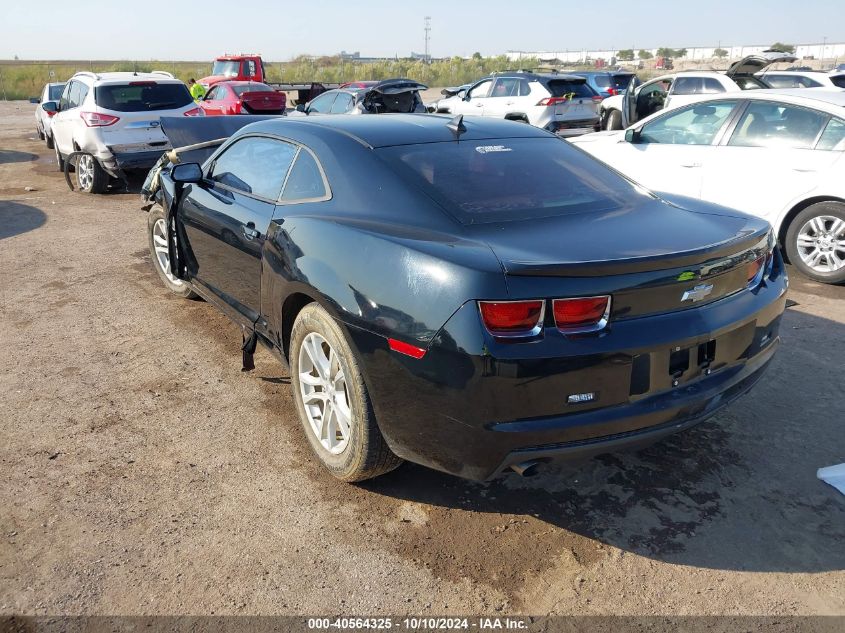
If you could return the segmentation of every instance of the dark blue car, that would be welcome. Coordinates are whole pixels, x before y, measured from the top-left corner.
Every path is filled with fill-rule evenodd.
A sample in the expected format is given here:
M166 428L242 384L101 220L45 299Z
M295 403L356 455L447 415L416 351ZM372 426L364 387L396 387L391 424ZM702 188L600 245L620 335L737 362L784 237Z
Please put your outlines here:
M760 378L779 344L778 326L785 307L786 276L769 225L760 219L697 201L660 199L549 132L514 122L424 115L265 120L239 129L203 163L180 163L161 173L161 196L149 214L149 243L156 269L168 289L182 296L200 295L244 328L243 368L250 369L256 343L261 343L289 366L293 393L306 436L319 459L339 479L355 481L381 475L408 460L479 481L511 469L526 474L548 460L595 454L648 442L699 423L749 389Z

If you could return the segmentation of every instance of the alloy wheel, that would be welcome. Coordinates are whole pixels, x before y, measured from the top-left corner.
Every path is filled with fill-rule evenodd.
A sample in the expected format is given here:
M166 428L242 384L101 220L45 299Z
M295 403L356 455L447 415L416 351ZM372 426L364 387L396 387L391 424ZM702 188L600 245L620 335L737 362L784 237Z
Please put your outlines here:
M816 272L823 273L837 272L845 266L845 221L837 217L826 215L819 215L808 220L800 229L796 237L797 250L804 263Z
M76 167L77 173L77 182L80 188L87 191L91 188L94 178L94 158L88 154L80 154Z
M159 219L154 223L152 234L154 250L158 265L164 274L171 283L177 286L181 286L184 282L173 275L171 268L167 238L166 224L164 219Z
M335 455L343 453L350 441L352 422L352 413L345 375L338 355L325 338L316 332L311 332L303 339L300 349L298 365L300 392L310 429L324 449Z

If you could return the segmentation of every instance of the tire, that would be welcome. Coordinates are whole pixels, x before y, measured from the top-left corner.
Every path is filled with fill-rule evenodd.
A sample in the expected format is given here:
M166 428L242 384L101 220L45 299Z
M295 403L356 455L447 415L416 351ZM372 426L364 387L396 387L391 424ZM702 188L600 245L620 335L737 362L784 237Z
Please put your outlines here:
M65 166L65 162L59 149L57 145L56 146L54 142L54 146L57 163L57 170L63 173Z
M359 365L340 327L318 303L311 303L303 308L294 322L290 343L290 363L291 383L299 417L312 450L328 471L338 479L349 482L363 481L389 472L400 466L403 461L391 452L379 430ZM335 408L328 416L329 424L326 429L325 440L317 437L322 430L322 418L327 406L325 398L315 397L307 401L309 408L306 412L306 392L317 395L329 392L331 381L321 379L313 361L314 354L322 354L321 358L329 368L329 379L342 371L343 389L335 392L336 397L329 400ZM345 414L348 424L345 435L339 422ZM302 378L309 375L317 384L303 383ZM336 420L333 429L330 425L332 420Z
M54 144L53 137L50 135L45 134L44 137L45 142L46 140L46 145L48 149L54 149Z
M166 251L166 218L163 208L156 203L150 210L148 216L148 243L153 267L166 288L173 294L186 299L195 299L199 296L194 292L189 282L178 279L169 274L169 255Z
M787 230L785 248L790 262L804 275L816 281L831 284L845 283L845 203L831 201L812 204L793 218Z
M109 175L102 168L96 158L89 154L78 154L76 165L76 182L78 190L83 193L96 194L106 192L110 179Z
M36 127L36 131L38 139L43 141L44 139L45 141L45 135L40 128Z
M622 124L621 112L612 108L608 113L606 118L605 127L606 130L619 130L623 129Z

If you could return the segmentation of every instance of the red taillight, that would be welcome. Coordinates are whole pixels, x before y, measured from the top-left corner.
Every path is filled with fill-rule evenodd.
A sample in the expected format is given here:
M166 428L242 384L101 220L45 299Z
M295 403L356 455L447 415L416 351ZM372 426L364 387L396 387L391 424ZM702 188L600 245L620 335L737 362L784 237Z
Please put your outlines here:
M561 97L548 97L541 100L537 103L537 106L553 106L567 102L571 99L567 96L563 96Z
M560 329L565 331L594 329L602 327L609 314L610 302L610 296L598 296L594 297L588 297L564 299L557 299L553 301L553 309L556 326Z
M479 307L483 322L488 331L495 336L528 336L538 334L541 329L545 302L541 300L530 300L528 301L511 301L501 302L479 301Z
M57 112L46 111L48 118L49 118L53 117L56 113Z
M618 94L619 94L617 89L615 88L608 88L607 91L609 96L614 96Z
M81 112L80 115L88 127L100 127L109 126L115 123L120 119L116 116L92 112Z
M415 346L392 338L388 338L388 343L391 350L398 352L416 359L421 359L426 353L426 349Z
M194 116L201 116L205 115L201 107L195 107L183 113L183 116L193 117Z

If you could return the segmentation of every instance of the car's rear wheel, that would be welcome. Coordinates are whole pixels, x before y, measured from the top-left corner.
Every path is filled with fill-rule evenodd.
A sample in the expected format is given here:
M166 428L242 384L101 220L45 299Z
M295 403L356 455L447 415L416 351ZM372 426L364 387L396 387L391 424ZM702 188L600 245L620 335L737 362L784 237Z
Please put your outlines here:
M45 135L39 127L36 127L36 132L39 140L45 140Z
M366 480L393 470L402 463L389 449L378 427L366 387L357 361L340 327L318 303L311 303L303 308L294 322L290 340L291 362L291 381L298 412L309 443L322 464L337 478L349 482Z
M622 130L622 125L621 112L612 108L608 113L606 119L605 130Z
M84 153L78 155L76 166L76 175L77 187L81 192L95 194L106 191L109 181L109 176L100 166L98 161L90 154Z
M825 283L845 283L845 203L831 201L813 204L798 214L791 222L786 237L786 250L790 261L801 273L814 280Z
M53 137L50 135L45 133L44 136L44 140L46 141L46 145L48 149L52 149L54 148L54 144Z
M162 207L156 204L150 210L148 217L148 242L153 266L165 286L174 294L187 299L193 299L198 297L189 283L176 277L172 272L167 240L166 216Z

